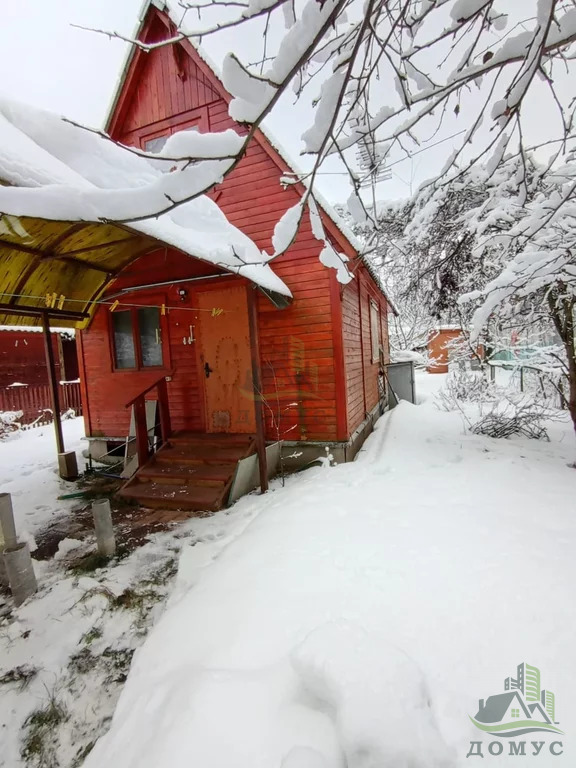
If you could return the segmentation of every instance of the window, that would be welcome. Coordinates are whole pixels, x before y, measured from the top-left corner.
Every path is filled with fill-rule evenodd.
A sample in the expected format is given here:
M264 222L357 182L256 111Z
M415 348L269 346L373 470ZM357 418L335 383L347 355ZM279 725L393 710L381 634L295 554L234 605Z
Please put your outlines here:
M129 310L117 310L112 313L114 368L119 369L137 369L155 367L161 367L163 363L163 352L161 335L160 312L157 307L143 307Z
M159 137L150 139L144 142L144 151L151 153L158 153L162 149L166 142L168 137L167 135Z
M372 362L375 363L379 362L379 354L380 350L379 337L379 314L377 305L371 301L370 304L370 318L371 338L372 358Z
M514 718L519 718L520 716L520 709L518 708L512 708L511 711L511 717Z
M165 145L167 141L173 134L178 132L199 131L199 124L185 128L177 127L168 127L159 135L149 135L149 137L143 137L140 141L141 147L146 153L159 154ZM174 170L175 166L166 160L149 158L148 161L156 168L164 172L169 172ZM181 154L180 150L176 150L176 154Z

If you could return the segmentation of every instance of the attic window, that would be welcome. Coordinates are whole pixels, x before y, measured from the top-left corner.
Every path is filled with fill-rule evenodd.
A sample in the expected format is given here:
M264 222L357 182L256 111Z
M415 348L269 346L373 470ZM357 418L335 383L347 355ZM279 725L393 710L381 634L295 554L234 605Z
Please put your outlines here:
M520 716L520 709L518 708L512 708L511 711L511 717L514 718L519 718Z
M163 148L166 143L168 136L162 136L154 138L145 141L144 145L144 149L146 152L157 153Z

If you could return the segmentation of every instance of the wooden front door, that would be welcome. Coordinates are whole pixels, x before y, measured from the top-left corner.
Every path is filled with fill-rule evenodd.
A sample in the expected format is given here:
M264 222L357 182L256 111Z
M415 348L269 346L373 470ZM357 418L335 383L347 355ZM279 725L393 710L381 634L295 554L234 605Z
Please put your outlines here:
M252 392L252 373L246 288L239 286L207 291L197 293L194 302L198 308L199 338L199 375L204 386L206 432L245 433L254 433L256 429L254 403Z

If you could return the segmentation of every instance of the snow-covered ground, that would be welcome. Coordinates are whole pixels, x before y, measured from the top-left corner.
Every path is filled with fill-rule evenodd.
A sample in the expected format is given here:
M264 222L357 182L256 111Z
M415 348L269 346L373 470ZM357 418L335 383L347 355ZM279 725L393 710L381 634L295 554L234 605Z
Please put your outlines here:
M0 443L0 491L11 493L17 530L21 538L25 539L70 510L74 502L66 500L58 501L57 497L76 490L74 484L64 481L59 477L56 459L56 446L53 424L14 433ZM83 442L84 434L84 423L82 417L62 421L65 450L76 451L79 470L83 470L85 461L81 453L87 444Z
M571 724L576 720L573 591L576 543L574 437L568 421L550 424L551 443L518 439L498 441L467 433L460 414L437 410L433 398L444 376L417 375L420 406L403 403L380 421L355 464L314 468L279 484L266 496L252 495L208 519L188 521L160 535L125 559L85 576L66 570L66 557L38 565L41 591L0 626L0 706L2 739L1 768L23 768L22 739L32 749L39 744L59 768L79 767L92 742L106 730L134 650L132 666L110 729L87 757L84 768L191 768L430 768L471 765L470 742L483 742L482 753L496 766L510 763L507 739L501 756L488 754L488 745L497 739L476 729L469 719L478 712L478 700L502 692L504 678L512 676L523 661L541 669L543 687L556 693L556 719L566 735L527 734L526 755L517 765L574 766L576 754ZM553 740L563 741L563 755L552 756L548 747ZM531 740L547 742L537 757L532 757ZM32 667L28 681L25 670L10 683L10 670ZM40 765L33 752L29 765Z
M162 612L169 592L177 594L181 586L177 570L179 555L184 545L195 544L202 548L205 564L245 528L255 511L236 508L230 513L180 523L171 530L150 535L147 543L127 556L104 565L96 558L89 558L95 550L94 538L63 540L54 559L34 563L40 591L11 615L0 619L0 768L79 768L98 737L106 732L134 653ZM42 482L43 473L39 470L30 476ZM32 464L33 456L26 458Z
M470 741L482 741L491 765L507 765L510 758L506 739L501 757L487 753L491 740L470 722L478 710L478 699L502 692L504 677L514 676L518 663L527 662L542 670L542 686L556 693L556 718L565 731L562 756L552 757L547 743L539 757L533 757L528 734L525 764L574 766L576 751L570 725L576 720L573 592L576 575L575 470L567 465L574 460L573 434L567 422L551 424L551 443L521 439L501 441L467 434L459 414L437 411L430 395L421 406L402 404L380 421L356 464L312 469L266 496L243 499L236 508L258 511L250 526L205 569L201 544L183 552L182 578L191 573L190 588L181 590L136 656L110 730L86 760L86 768L120 764L126 768L190 768L428 768L469 765ZM439 385L427 378L429 391Z

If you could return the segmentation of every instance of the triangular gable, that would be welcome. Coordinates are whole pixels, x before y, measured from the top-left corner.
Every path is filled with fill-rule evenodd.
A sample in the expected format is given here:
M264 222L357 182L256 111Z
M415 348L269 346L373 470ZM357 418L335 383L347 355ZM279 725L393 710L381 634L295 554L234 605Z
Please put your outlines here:
M157 123L171 119L180 112L184 111L186 103L193 103L199 109L223 97L180 43L155 49L147 53L139 49L134 49L120 82L107 127L110 134L117 137L120 130L123 138L132 131L140 128L148 123ZM158 42L175 33L167 17L151 5L137 37L147 44ZM161 72L163 81L168 83L179 78L182 85L182 102L176 104L160 95L155 78L148 76L153 72Z
M193 82L201 82L203 90L201 98L215 97L222 100L228 104L232 98L210 65L189 40L185 40L174 46L162 47L149 52L134 48L122 73L107 125L108 132L115 138L123 137L131 130L130 123L124 122L131 109L138 108L139 89L144 81L145 69L158 61L158 53L162 55L162 66L167 82L169 77L178 76L176 68L180 67ZM166 9L160 10L153 2L149 2L148 8L142 14L142 22L136 37L146 43L158 42L174 34L175 28ZM322 220L327 233L338 248L350 258L354 258L358 251L327 212L322 211ZM263 131L257 130L254 137L256 141L278 168L280 175L293 170L290 165L273 145ZM156 97L153 101L163 102L161 109L167 109L166 114L174 115L174 105L168 105L165 100ZM184 51L190 59L186 63L179 53L174 53L172 49ZM298 183L293 186L302 195L305 191L304 185Z
M552 721L546 712L543 707L539 702L527 705L534 719L538 714L543 721L551 724Z

